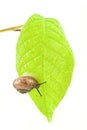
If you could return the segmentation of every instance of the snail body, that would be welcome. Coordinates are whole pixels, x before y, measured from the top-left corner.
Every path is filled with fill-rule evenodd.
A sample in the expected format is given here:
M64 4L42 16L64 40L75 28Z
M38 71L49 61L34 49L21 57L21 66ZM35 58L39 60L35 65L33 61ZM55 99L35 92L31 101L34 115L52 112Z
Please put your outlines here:
M38 89L40 86L41 85L45 83L45 82L39 84L38 82L34 77L30 76L25 76L17 78L13 81L13 83L14 88L17 88L15 89L21 93L25 93L29 92L33 89L36 88L40 95L41 96L42 96L39 90Z

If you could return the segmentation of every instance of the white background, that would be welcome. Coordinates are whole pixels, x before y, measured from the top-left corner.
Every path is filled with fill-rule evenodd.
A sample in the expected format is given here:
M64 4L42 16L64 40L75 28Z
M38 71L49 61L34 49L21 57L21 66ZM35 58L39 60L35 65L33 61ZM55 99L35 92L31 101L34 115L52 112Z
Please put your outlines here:
M14 79L18 76L15 67L15 48L19 32L10 32L0 33L0 130L87 130L87 5L86 0L13 0L0 0L0 29L3 28L12 26L17 25L24 24L25 22L32 14L37 13L42 15L46 17L53 17L59 20L66 34L68 40L71 46L74 53L75 59L75 67L72 81L67 93L64 98L56 109L54 113L53 119L52 123L48 123L46 119L38 110L27 94L23 95L19 94L13 87L12 83Z

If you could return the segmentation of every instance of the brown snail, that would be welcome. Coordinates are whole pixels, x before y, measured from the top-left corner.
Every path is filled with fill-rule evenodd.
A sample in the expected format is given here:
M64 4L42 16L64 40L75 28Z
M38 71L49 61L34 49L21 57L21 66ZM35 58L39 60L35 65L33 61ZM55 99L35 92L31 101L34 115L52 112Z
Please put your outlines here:
M40 95L41 96L42 96L38 88L41 87L39 86L43 84L47 82L46 81L42 83L38 83L38 82L34 77L30 76L22 76L24 77L20 77L14 80L13 83L14 88L17 88L15 89L21 93L25 93L29 92L33 89L36 88L38 92Z

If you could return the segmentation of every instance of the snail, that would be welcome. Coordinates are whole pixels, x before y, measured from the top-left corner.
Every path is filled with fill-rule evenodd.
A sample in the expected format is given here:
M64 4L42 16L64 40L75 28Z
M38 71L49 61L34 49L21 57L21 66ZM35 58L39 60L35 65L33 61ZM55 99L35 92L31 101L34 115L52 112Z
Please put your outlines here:
M17 88L15 89L21 93L25 93L29 92L33 89L36 88L36 89L40 95L41 97L42 95L39 90L38 88L41 87L39 86L43 84L47 82L46 81L41 83L38 83L38 82L34 77L30 76L24 76L22 77L16 78L13 82L14 89L15 88Z

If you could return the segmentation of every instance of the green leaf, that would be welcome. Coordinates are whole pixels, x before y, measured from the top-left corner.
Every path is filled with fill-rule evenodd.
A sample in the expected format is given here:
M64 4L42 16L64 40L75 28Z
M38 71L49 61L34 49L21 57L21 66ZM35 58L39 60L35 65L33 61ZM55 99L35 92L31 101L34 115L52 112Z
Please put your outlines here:
M45 18L37 14L35 14L29 18L23 27L18 40L16 50L16 66L19 76L28 75L32 75L37 79L39 83L46 81L46 83L41 86L40 87L39 89L42 95L42 96L39 95L36 89L33 89L29 94L32 99L41 112L46 116L48 120L51 120L52 118L53 113L55 109L64 96L67 90L71 80L74 66L74 59L72 51L69 45L62 28L60 24L56 19L50 18Z

